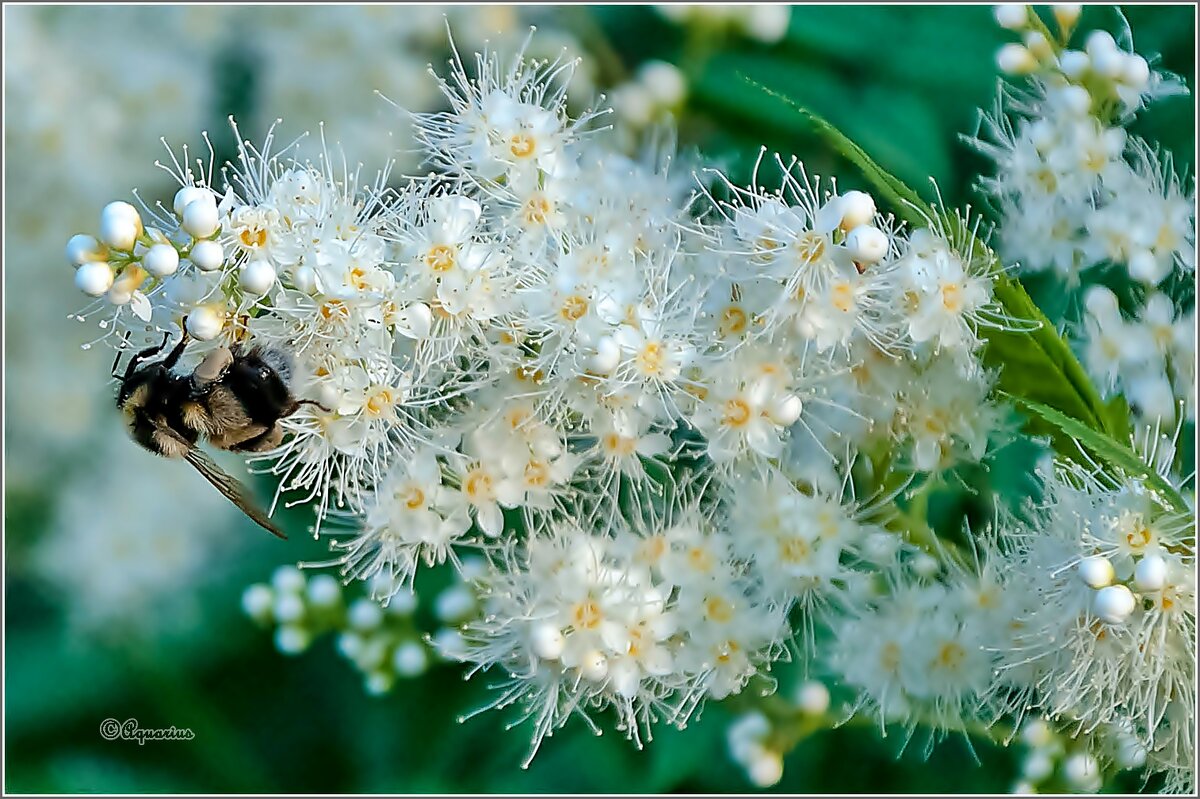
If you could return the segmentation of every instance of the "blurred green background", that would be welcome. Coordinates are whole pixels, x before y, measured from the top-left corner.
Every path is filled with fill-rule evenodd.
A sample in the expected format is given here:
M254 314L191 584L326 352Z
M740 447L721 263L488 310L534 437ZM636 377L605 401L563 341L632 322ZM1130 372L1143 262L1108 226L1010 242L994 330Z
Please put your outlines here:
M373 168L406 145L400 121L372 90L417 109L438 107L424 63L445 63L443 8L6 7L5 300L6 790L28 792L715 792L752 790L725 747L730 711L714 703L685 733L662 730L643 752L613 733L597 738L575 723L548 741L528 772L518 768L528 740L523 730L504 733L505 713L489 713L460 725L455 718L485 701L486 679L464 683L458 669L442 665L378 698L365 695L360 676L322 639L304 657L285 658L239 610L242 589L282 563L323 557L327 545L298 537L282 545L241 519L181 464L163 464L124 439L105 385L110 358L78 347L103 331L65 319L83 305L61 251L69 234L90 229L101 206L138 185L148 198L170 198L170 183L152 162L163 155L158 139L197 143L199 130L211 130L220 151L229 149L224 117L235 113L252 140L280 115L284 140L324 119L350 152ZM549 52L564 46L585 59L584 91L611 90L651 58L676 63L688 79L688 96L679 124L680 143L745 179L761 145L803 158L810 170L857 186L854 174L814 140L789 106L746 83L743 75L790 96L832 121L898 177L922 189L935 177L948 204L971 202L973 177L987 166L958 139L993 102L997 79L993 53L1008 36L993 23L990 7L794 7L783 40L769 44L735 31L675 23L650 6L445 9L461 48L518 42L533 22ZM947 740L924 762L918 745L898 758L900 739L849 727L811 737L787 756L779 792L1004 792L1014 782L1016 753L979 741ZM1139 6L1125 9L1140 53L1155 54L1194 89L1194 8ZM1180 172L1194 165L1194 101L1189 97L1161 101L1134 128L1172 152ZM103 741L98 724L108 717L137 719L141 727L188 727L196 733L190 742ZM1089 6L1082 25L1116 28L1113 9ZM289 529L303 529L303 515L284 516Z

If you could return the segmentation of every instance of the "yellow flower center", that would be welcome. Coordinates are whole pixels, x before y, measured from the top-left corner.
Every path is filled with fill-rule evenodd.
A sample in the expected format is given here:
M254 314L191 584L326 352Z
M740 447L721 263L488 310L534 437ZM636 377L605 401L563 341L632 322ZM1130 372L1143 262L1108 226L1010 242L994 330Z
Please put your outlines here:
M239 234L239 239L243 246L247 248L256 249L265 245L267 237L267 232L265 228L249 227L242 230Z
M477 466L467 474L463 484L464 490L468 497L474 501L490 501L493 495L492 487L493 483L491 476Z
M649 375L656 375L662 372L666 359L665 349L660 342L647 342L642 348L637 357L637 364L643 373Z
M814 231L805 231L796 241L794 246L798 259L802 265L811 264L819 260L824 256L826 249L826 241L825 236Z
M575 628L581 630L591 630L597 628L603 620L603 613L596 601L590 598L574 605L571 616Z
M369 396L365 404L368 415L374 417L379 417L387 414L392 410L395 400L395 396L393 390L387 387L383 387L378 389Z
M320 314L325 321L336 323L342 322L348 319L350 315L349 307L343 301L336 299L331 299L322 303L319 309Z
M831 296L831 301L834 307L840 312L847 313L854 309L856 305L853 286L846 282L839 282L832 287Z
M724 623L730 621L733 617L733 606L722 597L719 596L707 597L704 604L706 617L710 620L720 623Z
M425 265L431 270L438 273L444 273L452 269L456 262L457 248L450 245L438 244L428 250L424 257Z
M537 224L545 224L549 216L553 210L553 206L545 195L537 193L526 202L523 208L523 217L525 222L530 225Z
M740 398L735 398L726 401L724 408L723 424L733 427L739 427L746 424L750 420L752 413L750 406L746 401Z
M522 132L514 135L510 138L509 147L511 153L514 157L521 158L526 158L534 153L536 143L534 138L527 133Z
M565 319L572 322L578 321L587 313L589 306L587 299L580 295L570 295L564 300L559 314Z
M748 319L746 312L741 307L734 305L730 305L723 310L721 317L720 330L723 335L738 335L742 333L747 329Z
M960 312L963 306L963 288L961 284L957 283L946 283L941 286L942 303L944 308L951 313L956 313Z
M418 486L412 486L408 491L405 501L405 506L411 510L415 510L425 505L426 500L424 492Z

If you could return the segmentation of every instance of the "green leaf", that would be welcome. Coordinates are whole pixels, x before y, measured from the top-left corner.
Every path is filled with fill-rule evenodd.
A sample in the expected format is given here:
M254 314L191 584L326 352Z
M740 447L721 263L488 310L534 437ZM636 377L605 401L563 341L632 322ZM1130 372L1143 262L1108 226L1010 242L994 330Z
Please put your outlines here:
M982 242L975 240L976 256L992 259L997 276L993 294L1006 315L1025 324L1018 330L985 327L979 332L986 342L983 358L985 365L999 369L998 390L1048 406L1113 439L1126 440L1129 432L1127 409L1120 403L1106 404L1065 340L1031 299L1020 282L1005 275L995 256ZM927 203L913 190L878 165L862 148L825 120L761 84L754 84L793 106L812 126L820 136L857 168L901 219L916 227L925 227L931 218L939 218L950 228L961 226L962 220ZM1067 454L1075 452L1074 441L1059 428L1042 419L1029 427L1031 432L1049 435L1060 452Z
M1053 408L1027 398L1010 395L1011 399L1036 414L1078 442L1104 461L1130 477L1142 480L1153 493L1161 506L1169 511L1190 516L1192 512L1185 498L1170 482L1156 472L1128 447Z

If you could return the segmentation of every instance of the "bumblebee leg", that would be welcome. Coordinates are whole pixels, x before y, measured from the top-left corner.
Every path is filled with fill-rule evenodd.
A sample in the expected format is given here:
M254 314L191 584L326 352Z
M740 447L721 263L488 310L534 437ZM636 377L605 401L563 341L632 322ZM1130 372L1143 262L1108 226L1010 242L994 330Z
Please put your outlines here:
M295 413L302 405L313 405L320 408L328 413L333 413L332 409L317 401L309 399L302 399L294 401L289 407L285 409L283 415L285 418Z
M164 368L169 369L173 368L180 358L189 340L188 334L185 328L180 341L169 354L162 364ZM166 342L164 340L164 347Z
M121 344L117 349L116 357L115 357L110 371L113 378L119 378L122 376L117 373L117 369L122 352L127 346L131 331L127 330Z
M233 446L231 450L237 452L261 452L276 448L282 441L284 429L277 423L271 428L256 436Z
M153 356L162 351L165 347L169 339L169 333L164 333L164 338L160 345L153 347L147 348L135 354L130 360L123 379L128 380L133 374L140 361Z

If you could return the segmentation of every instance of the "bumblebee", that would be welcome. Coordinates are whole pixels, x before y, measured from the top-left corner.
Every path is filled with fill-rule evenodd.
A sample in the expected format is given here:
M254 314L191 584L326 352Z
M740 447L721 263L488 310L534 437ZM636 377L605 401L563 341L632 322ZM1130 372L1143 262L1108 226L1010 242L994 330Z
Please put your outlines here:
M113 377L120 381L116 404L124 414L129 433L139 445L160 456L185 459L250 518L276 536L287 538L253 499L245 485L221 469L198 445L205 439L219 449L237 452L260 452L278 446L283 436L281 420L295 413L304 404L320 404L294 398L289 385L292 369L290 356L281 350L259 346L220 347L209 353L189 375L173 372L190 340L185 328L180 342L160 361L146 362L165 350L170 334L165 334L162 343L134 354L122 375L117 373L120 351L113 365Z

